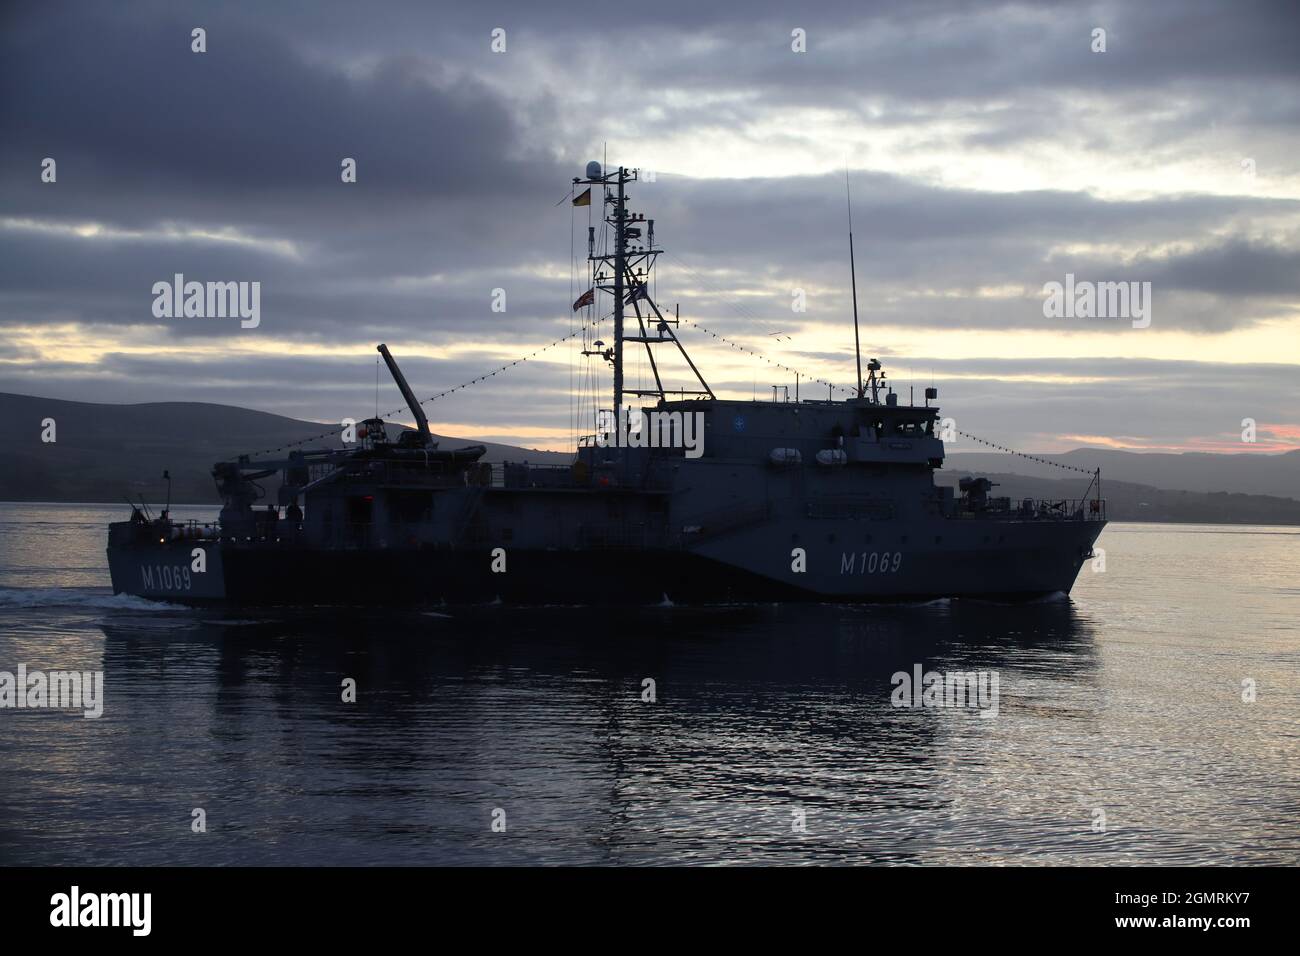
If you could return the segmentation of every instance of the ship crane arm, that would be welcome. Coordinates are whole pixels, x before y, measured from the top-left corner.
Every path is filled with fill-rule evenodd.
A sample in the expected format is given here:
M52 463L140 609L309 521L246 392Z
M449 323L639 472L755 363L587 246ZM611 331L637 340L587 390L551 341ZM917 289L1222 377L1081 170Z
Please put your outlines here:
M415 419L421 439L421 444L426 445L433 444L427 418L422 407L415 396L404 376L385 344L380 344L376 349L382 356L392 376Z

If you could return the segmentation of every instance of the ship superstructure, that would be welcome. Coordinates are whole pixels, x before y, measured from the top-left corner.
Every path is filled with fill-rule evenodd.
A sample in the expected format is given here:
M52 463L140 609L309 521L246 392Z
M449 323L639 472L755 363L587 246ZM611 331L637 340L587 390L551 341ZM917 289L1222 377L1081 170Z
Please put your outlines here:
M774 388L771 400L735 400L717 397L678 336L680 319L657 304L651 280L658 255L653 220L629 209L628 189L638 172L591 163L573 188L586 187L601 203L602 237L588 233L592 302L608 296L612 343L586 338L583 353L610 368L613 404L593 411L593 432L580 440L569 465L483 461L485 447L439 448L420 403L385 345L378 347L417 425L396 435L378 416L360 423L353 448L293 451L278 459L242 457L213 466L223 505L217 525L181 524L136 507L130 520L110 525L108 555L115 591L185 603L454 603L498 600L547 604L769 601L875 601L962 597L1020 599L1069 591L1106 520L1099 475L1084 499L1047 501L995 498L987 478L964 479L957 490L933 481L944 459L935 389L926 388L922 405L902 404L875 358L845 399L804 397ZM624 379L626 348L645 349L653 385L631 386ZM660 367L665 351L690 371L690 387L667 388ZM282 481L274 502L267 501L263 483L275 475Z

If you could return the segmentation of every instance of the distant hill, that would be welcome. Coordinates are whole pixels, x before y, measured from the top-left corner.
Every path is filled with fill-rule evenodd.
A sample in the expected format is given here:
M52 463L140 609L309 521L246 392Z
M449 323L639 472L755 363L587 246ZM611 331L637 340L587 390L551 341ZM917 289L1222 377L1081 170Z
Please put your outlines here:
M1103 470L1102 495L1106 500L1107 518L1117 521L1146 521L1233 524L1279 524L1300 525L1300 499L1224 492L1199 492L1161 489L1134 483L1108 480ZM1057 500L1082 498L1089 483L1088 477L1057 479L1033 478L1015 474L976 472L999 485L990 492L994 496L1005 496L1013 499L1032 498ZM946 468L936 474L936 483L956 486L960 478L973 474L968 469Z
M1103 480L1116 480L1160 488L1204 492L1224 491L1300 499L1300 450L1283 453L1244 452L1235 454L1185 453L1150 453L1103 449L1077 449L1061 454L1043 454L1038 457L1087 469L1101 467ZM947 447L946 468L1056 479L1062 476L1062 470L1001 452L961 451L963 440Z
M159 502L166 490L160 474L167 468L172 476L172 501L179 503L219 502L210 474L213 463L243 453L278 447L326 431L334 425L303 421L258 411L207 403L154 403L123 405L76 402L0 393L0 500L114 502L143 493L150 502ZM537 463L562 463L571 460L571 455L439 435L443 448L482 443L488 448L487 461L524 460ZM55 419L57 442L48 444L41 442L41 420ZM311 447L343 447L338 437L311 443Z
M236 407L204 403L95 404L0 393L0 500L113 502L142 494L154 504L166 493L161 471L168 469L173 477L172 500L178 503L205 503L218 501L210 474L211 464L239 453L278 448L334 427ZM1116 520L1191 521L1234 523L1300 523L1300 451L1279 455L1144 454L1080 449L1059 456L1040 456L1084 467L1101 465L1110 517ZM1062 471L1001 453L955 453L935 480L954 485L960 476L976 471L1002 484L994 493L1012 497L1081 498L1087 477L1062 478ZM571 455L484 442L488 459L565 464ZM41 422L47 416L57 422L57 443L41 443ZM480 443L470 438L438 436L444 448ZM343 447L337 438L311 443L312 447Z

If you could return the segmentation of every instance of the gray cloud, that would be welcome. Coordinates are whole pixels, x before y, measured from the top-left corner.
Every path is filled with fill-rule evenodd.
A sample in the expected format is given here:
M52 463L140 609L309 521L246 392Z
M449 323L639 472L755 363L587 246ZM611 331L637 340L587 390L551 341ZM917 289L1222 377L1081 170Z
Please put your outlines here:
M0 230L0 328L82 322L99 333L150 321L151 285L180 271L190 278L262 281L264 333L295 342L368 345L378 339L533 343L568 331L571 281L567 239L582 249L586 217L554 204L610 127L635 143L662 134L747 130L774 110L841 109L865 130L899 131L950 149L991 150L1060 142L1152 165L1213 126L1233 153L1258 156L1263 169L1296 170L1296 98L1295 7L1285 4L1008 4L974 10L960 3L833 3L796 11L786 3L632 5L616 42L589 8L513 3L477 7L392 3L381 12L343 4L58 4L6 9L0 41L0 216L36 224ZM1086 330L1042 317L1039 288L1070 270L1083 279L1152 281L1160 327L1203 332L1241 328L1294 311L1300 280L1296 201L1200 194L1117 200L1064 190L985 192L860 171L853 179L860 298L872 352L888 353L871 328ZM665 174L633 191L673 256L664 261L660 299L720 332L742 339L799 328L789 290L810 289L808 320L847 321L849 310L842 179L831 174L707 181ZM20 368L23 349L1 351L0 387L102 399L199 397L310 415L317 403L365 402L367 369L320 358L232 359L195 368L173 358L114 354L94 368L67 362ZM486 421L538 422L564 415L568 386L531 369L505 376L473 408ZM1015 383L999 394L956 385L962 398L1013 417L1015 401L1046 408L1081 397L1073 388ZM1193 379L1145 368L1135 380L1189 401L1205 375L1235 389L1242 367L1208 366ZM195 339L241 341L239 329L202 319L158 324L158 348ZM488 355L414 366L434 386L470 378L495 362ZM597 82L630 111L607 123L591 108ZM789 30L809 29L810 55L791 60ZM337 179L342 156L357 157L361 181L346 187ZM498 25L509 30L509 55L488 52L488 32ZM83 237L49 227L101 223L111 236ZM58 185L38 182L41 157L59 159ZM209 54L189 52L191 26L209 29ZM1108 29L1108 53L1088 53L1092 26ZM1115 423L1132 414L1108 397L1103 411ZM489 310L495 287L509 293L507 313ZM848 355L810 356L844 369Z

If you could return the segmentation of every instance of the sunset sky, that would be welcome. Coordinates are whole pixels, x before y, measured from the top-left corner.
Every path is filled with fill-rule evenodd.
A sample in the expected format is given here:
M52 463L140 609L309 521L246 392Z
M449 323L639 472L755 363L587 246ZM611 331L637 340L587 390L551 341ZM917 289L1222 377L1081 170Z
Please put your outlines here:
M564 200L589 158L655 171L631 191L633 208L657 220L660 305L816 378L852 385L853 349L844 175L850 173L864 355L880 357L903 396L933 383L958 428L1031 451L1080 447L1265 452L1300 448L1300 13L1295 4L1174 2L1074 4L655 2L615 8L590 4L367 4L328 2L5 5L0 21L0 391L97 402L207 401L329 422L375 411L375 343L387 342L422 398L532 352L574 328L570 304L584 289L587 213ZM427 407L435 432L561 449L574 435L572 387L585 366L569 345ZM261 325L242 330L236 318L154 318L152 286L178 273L194 280L261 282ZM1114 318L1045 318L1043 286L1069 274L1080 280L1151 282L1153 309L1148 329ZM748 398L794 380L682 323L681 337L719 395ZM401 403L385 374L379 396L381 411ZM342 158L357 159L357 183L340 182ZM1241 443L1244 418L1258 422L1258 443ZM191 52L193 28L206 29L207 53ZM41 182L44 158L57 161L57 181ZM647 372L629 349L628 382ZM807 312L791 311L793 289L805 290ZM495 288L507 293L506 312L491 311ZM805 31L807 52L792 51L793 30ZM495 28L504 30L505 52L491 50Z

